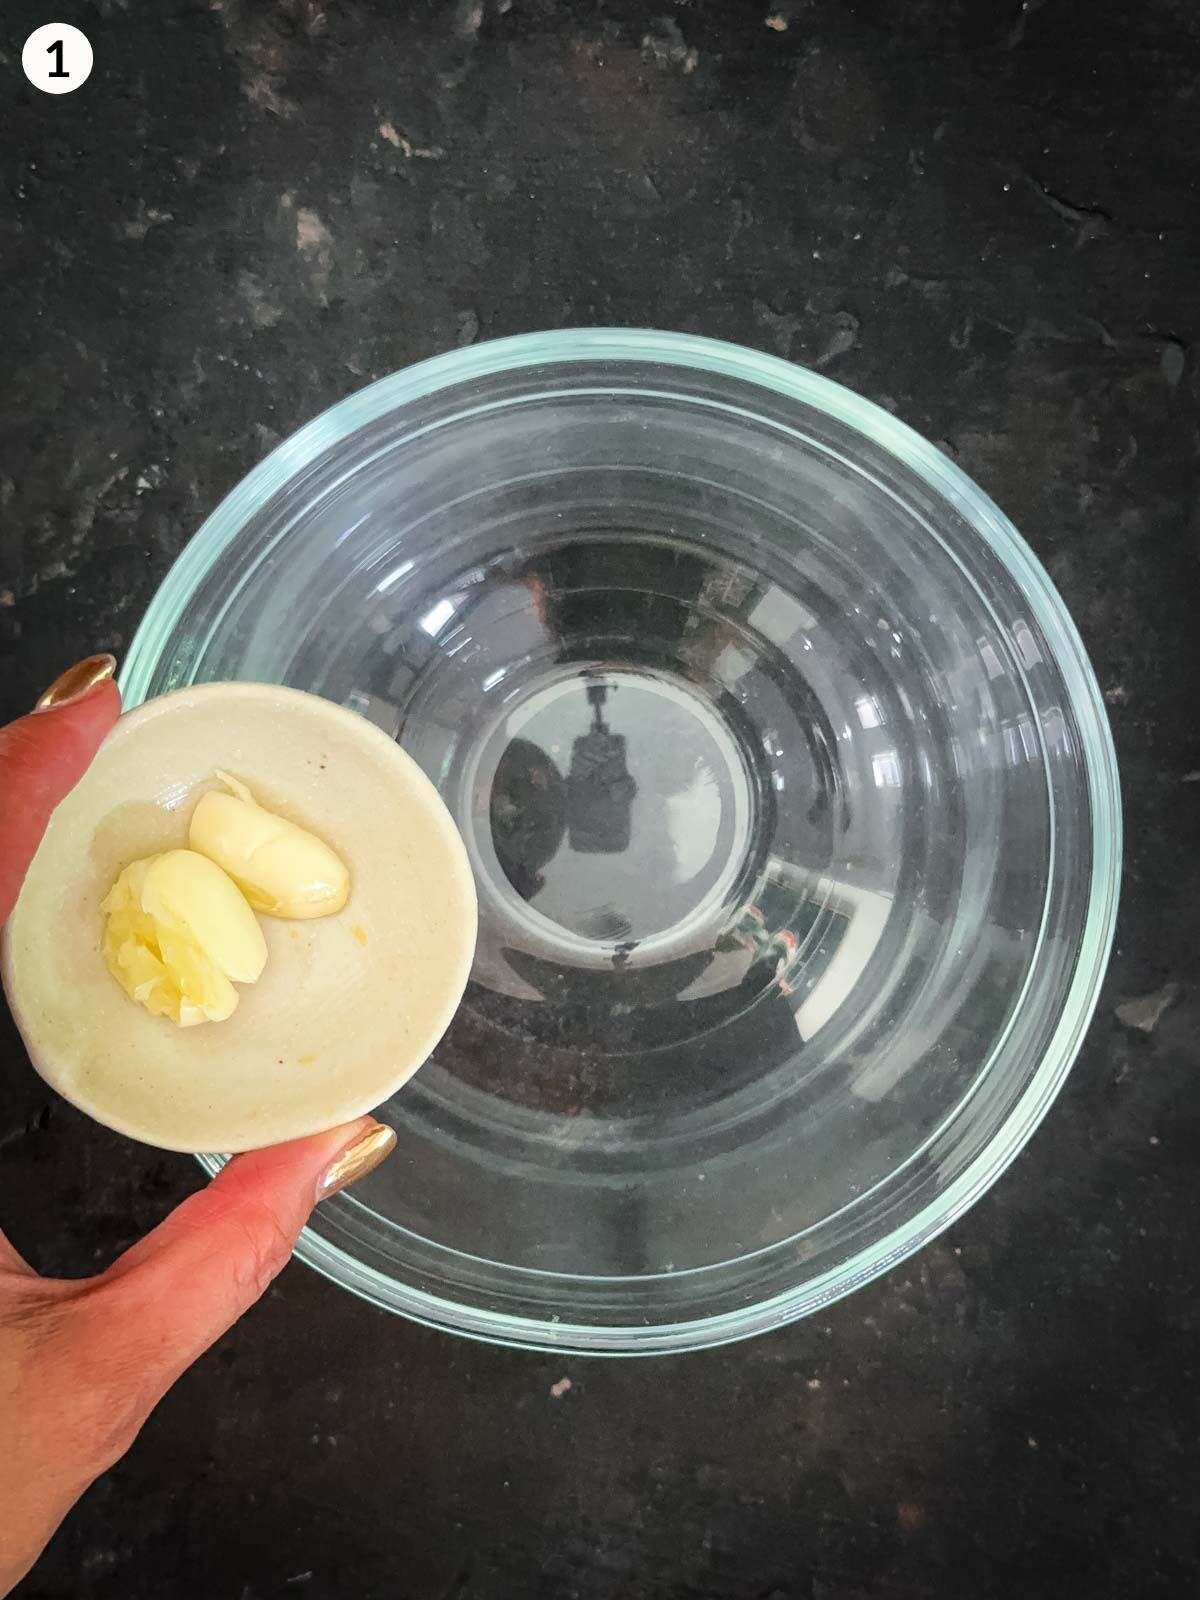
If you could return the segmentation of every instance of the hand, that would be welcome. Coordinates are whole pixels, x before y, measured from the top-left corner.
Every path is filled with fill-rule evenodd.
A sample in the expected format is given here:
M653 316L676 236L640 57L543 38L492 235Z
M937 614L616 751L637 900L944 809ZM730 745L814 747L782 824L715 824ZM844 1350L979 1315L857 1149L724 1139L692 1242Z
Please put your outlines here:
M20 1581L81 1492L127 1450L152 1408L172 1382L257 1299L284 1265L315 1203L367 1173L389 1153L396 1140L390 1130L366 1117L324 1134L239 1157L98 1277L79 1281L40 1278L0 1234L0 1596ZM121 710L112 657L94 657L67 672L44 696L35 712L0 730L0 922L7 918L54 807L79 779Z

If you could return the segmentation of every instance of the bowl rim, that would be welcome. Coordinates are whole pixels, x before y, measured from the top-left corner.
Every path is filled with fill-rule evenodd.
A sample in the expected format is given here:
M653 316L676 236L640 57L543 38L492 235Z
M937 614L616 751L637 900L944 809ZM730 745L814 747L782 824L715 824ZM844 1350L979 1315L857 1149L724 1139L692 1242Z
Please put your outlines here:
M576 1353L645 1354L705 1348L785 1325L860 1287L910 1256L947 1228L997 1180L1030 1138L1064 1083L1096 1007L1114 935L1123 852L1119 775L1111 731L1099 686L1075 624L1037 556L992 499L944 454L891 413L816 372L749 348L689 334L634 328L553 329L503 338L435 356L382 378L333 405L285 440L219 503L171 567L137 630L118 681L129 705L144 699L164 643L195 590L261 504L328 450L388 412L442 390L533 367L589 362L648 362L741 381L816 409L893 456L955 509L1011 575L1050 644L1079 728L1091 825L1091 873L1077 957L1057 1023L1032 1077L1001 1127L958 1177L904 1224L816 1279L736 1311L667 1324L595 1326L526 1318L441 1299L386 1276L307 1228L296 1251L302 1261L362 1298L425 1324L505 1345ZM202 1157L211 1172L220 1158Z

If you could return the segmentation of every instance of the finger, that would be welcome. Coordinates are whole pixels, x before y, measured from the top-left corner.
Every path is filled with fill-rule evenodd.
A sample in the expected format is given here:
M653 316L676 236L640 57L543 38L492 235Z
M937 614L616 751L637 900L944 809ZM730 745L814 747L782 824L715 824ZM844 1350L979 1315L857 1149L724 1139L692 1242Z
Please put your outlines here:
M100 1359L112 1359L135 1379L146 1412L171 1382L260 1296L288 1260L300 1231L318 1200L367 1174L396 1144L393 1131L367 1117L330 1132L234 1158L206 1188L184 1202L166 1221L119 1259L88 1296L90 1329Z
M111 679L112 657L93 658L110 676L94 680L81 696L34 712L0 729L0 922L4 922L15 903L24 874L41 840L53 810L83 774L120 711L120 694Z
M0 1302L0 1326L15 1305L27 1335L16 1351L28 1369L16 1422L17 1450L0 1454L0 1594L25 1571L82 1490L126 1452L155 1403L185 1367L258 1297L288 1257L300 1229L316 1201L363 1176L394 1146L394 1134L368 1117L321 1135L234 1159L208 1187L187 1201L103 1275L83 1283L33 1279L37 1294ZM0 1403L5 1398L5 1370L0 1358Z

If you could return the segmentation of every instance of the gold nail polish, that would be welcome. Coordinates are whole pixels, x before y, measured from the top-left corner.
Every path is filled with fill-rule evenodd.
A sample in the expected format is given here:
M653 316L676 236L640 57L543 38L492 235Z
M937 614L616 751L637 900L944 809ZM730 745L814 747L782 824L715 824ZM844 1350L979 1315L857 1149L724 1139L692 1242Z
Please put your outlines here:
M56 679L37 701L35 711L55 709L78 701L99 685L114 678L117 667L116 659L112 654L104 653L91 656L69 668Z
M371 1172L390 1154L396 1143L396 1135L391 1128L375 1122L371 1127L341 1152L324 1172L318 1183L317 1202L330 1197Z

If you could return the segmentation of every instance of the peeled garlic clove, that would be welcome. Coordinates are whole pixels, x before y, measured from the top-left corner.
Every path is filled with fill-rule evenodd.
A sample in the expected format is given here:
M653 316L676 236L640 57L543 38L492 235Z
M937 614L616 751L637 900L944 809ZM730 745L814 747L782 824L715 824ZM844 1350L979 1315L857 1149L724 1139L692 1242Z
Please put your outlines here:
M218 769L216 776L231 792L212 791L202 797L193 813L189 830L189 846L218 865L231 877L254 909L273 916L308 920L341 911L349 895L349 872L335 852L313 834L259 804L245 785Z
M153 861L146 875L141 896L143 910L169 932L178 934L191 948L203 951L224 974L235 982L252 983L260 976L268 956L263 932L227 874L208 858L192 850L167 851Z
M263 933L241 893L227 875L208 858L188 850L174 850L130 863L121 873L100 906L106 920L103 951L110 972L132 998L153 1014L168 1016L182 1027L227 1018L239 1003L234 982L252 983L260 976L268 956Z

